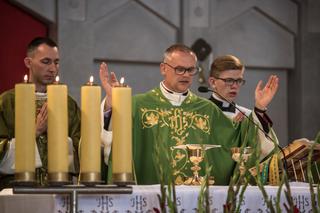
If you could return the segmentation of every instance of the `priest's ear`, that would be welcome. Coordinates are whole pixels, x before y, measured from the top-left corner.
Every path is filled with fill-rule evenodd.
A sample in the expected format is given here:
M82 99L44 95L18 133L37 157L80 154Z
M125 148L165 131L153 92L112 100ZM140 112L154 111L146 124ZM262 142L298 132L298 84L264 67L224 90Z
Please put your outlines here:
M25 57L24 59L24 63L27 68L29 69L30 68L32 63L32 59L29 57Z
M160 63L160 71L161 75L165 76L166 72L166 67L164 63Z

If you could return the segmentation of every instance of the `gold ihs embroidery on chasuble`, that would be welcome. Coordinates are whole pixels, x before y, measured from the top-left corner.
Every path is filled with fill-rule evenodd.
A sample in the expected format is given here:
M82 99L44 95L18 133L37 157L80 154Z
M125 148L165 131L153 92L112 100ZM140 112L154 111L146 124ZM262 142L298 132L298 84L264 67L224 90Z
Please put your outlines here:
M161 131L161 128L168 128L169 138L171 139L170 146L175 146L193 143L196 143L194 138L203 134L210 135L210 120L209 115L200 113L195 111L187 111L181 107L173 107L168 109L162 108L154 108L156 109L141 108L141 117L142 125L143 129L147 128L151 128L158 125L159 131ZM174 174L176 177L176 181L178 185L187 175L186 170L189 174L190 170L189 160L187 155L187 151L182 149L172 149L172 164L174 168ZM189 140L188 139L192 132L194 132Z

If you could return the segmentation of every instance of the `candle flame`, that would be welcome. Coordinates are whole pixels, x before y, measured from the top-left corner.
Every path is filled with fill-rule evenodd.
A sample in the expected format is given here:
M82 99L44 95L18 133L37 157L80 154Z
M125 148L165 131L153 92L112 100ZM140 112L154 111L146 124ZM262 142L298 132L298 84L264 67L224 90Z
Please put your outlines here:
M121 77L120 82L120 84L124 84L124 77Z
M89 81L91 85L94 81L94 77L92 76L90 76Z
M56 76L55 81L55 83L59 83L60 78L58 77L60 76Z
M26 75L28 74L24 75L24 82L27 83L28 81L28 75Z

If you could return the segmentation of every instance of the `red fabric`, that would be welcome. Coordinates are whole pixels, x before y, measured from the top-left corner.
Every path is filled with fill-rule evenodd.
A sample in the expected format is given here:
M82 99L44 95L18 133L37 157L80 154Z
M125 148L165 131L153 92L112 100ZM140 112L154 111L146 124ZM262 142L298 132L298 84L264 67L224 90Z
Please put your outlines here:
M23 60L26 55L26 49L27 45L34 37L39 36L47 36L47 29L46 25L30 15L26 12L20 9L16 6L11 4L4 0L0 0L0 93L6 90L14 87L15 83L23 81L23 76L27 74L27 70L24 64Z

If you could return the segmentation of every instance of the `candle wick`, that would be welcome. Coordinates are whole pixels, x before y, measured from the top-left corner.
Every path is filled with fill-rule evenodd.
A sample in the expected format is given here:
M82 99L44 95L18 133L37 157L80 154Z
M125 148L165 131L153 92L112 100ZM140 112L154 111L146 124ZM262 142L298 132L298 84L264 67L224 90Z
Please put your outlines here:
M123 83L120 83L120 87L127 87L127 84Z

